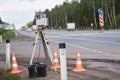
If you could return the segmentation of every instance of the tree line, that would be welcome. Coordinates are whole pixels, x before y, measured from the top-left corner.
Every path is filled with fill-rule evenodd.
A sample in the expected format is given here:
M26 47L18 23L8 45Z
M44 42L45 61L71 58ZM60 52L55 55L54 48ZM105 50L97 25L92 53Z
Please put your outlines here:
M72 0L72 2L65 2L61 5L56 5L51 11L47 9L44 12L47 16L49 20L49 25L52 27L57 29L57 28L61 27L62 29L66 29L66 23L68 23L75 22L76 26L76 29L81 29L79 30L88 29L100 29L99 22L98 8L102 8L103 9L104 23L104 29L120 29L120 9L119 11L120 4L120 0L81 0L80 2L76 0ZM93 23L93 26L91 26L91 23Z
M10 24L6 22L4 22L1 18L1 16L0 19L0 24Z
M3 24L4 23L1 18L0 16L0 24Z

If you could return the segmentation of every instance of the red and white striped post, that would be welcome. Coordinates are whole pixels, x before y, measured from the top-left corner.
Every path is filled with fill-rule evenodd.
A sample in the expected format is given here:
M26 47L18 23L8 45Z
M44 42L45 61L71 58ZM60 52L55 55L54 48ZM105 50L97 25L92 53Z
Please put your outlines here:
M104 31L104 27L103 29L104 24L103 11L103 9L101 8L98 9L99 19L99 24L102 30L103 33Z
M103 27L104 26L103 15L104 14L99 14L99 23L100 27Z

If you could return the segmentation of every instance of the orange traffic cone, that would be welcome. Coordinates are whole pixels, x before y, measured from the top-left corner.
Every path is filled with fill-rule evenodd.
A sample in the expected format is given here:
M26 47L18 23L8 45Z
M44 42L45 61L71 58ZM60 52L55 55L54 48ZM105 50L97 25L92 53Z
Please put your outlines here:
M58 58L57 51L58 50L54 49L54 53L53 62L54 66L53 64L52 69L56 69L55 68L59 69L60 67L60 66Z
M77 59L76 66L76 68L72 71L77 72L87 71L83 68L81 59L80 54L80 50L77 50L77 54L76 61Z
M21 73L21 69L20 71L17 64L16 58L14 53L12 53L12 71L9 73L14 74L16 74Z

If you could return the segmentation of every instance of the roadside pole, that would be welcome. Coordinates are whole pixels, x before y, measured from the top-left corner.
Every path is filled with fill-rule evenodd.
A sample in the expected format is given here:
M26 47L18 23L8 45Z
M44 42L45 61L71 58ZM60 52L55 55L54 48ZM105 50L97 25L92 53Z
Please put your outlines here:
M2 35L0 35L0 41L2 44Z
M66 48L65 50L66 46L65 43L60 43L59 46L60 58L61 71L61 80L67 80L67 71L66 58Z
M104 32L104 22L103 13L103 9L101 8L98 9L99 19L99 24L101 28L102 32Z
M6 42L6 67L4 68L9 69L11 68L10 59L10 39L7 39Z

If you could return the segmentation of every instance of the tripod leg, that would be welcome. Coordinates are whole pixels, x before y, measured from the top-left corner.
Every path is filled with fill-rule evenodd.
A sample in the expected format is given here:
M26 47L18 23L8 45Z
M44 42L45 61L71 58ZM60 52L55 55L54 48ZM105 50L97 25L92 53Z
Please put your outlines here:
M41 33L41 36L43 44L45 54L46 62L47 62L51 61L52 64L52 58L51 52L49 47L49 43L47 41L45 37L45 34L43 33Z
M38 40L39 34L37 34L36 37L33 50L30 62L30 65L32 65L33 58L35 53L36 45Z
M53 58L51 52L49 45L50 44L45 45L47 46L48 54L50 58L52 64L53 64L52 61L53 63Z

